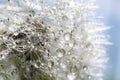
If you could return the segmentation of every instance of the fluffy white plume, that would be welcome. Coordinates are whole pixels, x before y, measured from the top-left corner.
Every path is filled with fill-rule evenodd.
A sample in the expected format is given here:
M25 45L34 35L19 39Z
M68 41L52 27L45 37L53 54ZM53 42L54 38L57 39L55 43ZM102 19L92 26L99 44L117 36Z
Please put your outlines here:
M105 65L108 59L106 56L106 51L104 45L109 44L110 44L107 40L107 36L102 32L107 29L109 27L105 27L103 23L101 21L99 17L96 17L95 12L96 8L98 8L95 4L95 0L7 0L0 0L0 56L0 80L102 80L103 74L103 70L105 69Z

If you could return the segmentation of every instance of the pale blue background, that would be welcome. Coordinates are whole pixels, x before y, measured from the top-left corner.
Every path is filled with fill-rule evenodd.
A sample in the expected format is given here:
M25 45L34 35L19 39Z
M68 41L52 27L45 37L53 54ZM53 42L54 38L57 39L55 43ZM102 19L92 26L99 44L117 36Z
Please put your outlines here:
M103 21L107 26L111 26L111 28L108 32L108 35L109 33L111 37L110 40L113 44L113 45L108 47L108 53L110 58L109 63L109 68L108 68L106 76L104 80L120 80L120 0L97 0L97 4L98 3L100 8L99 9L98 11L99 15L103 15L104 17Z

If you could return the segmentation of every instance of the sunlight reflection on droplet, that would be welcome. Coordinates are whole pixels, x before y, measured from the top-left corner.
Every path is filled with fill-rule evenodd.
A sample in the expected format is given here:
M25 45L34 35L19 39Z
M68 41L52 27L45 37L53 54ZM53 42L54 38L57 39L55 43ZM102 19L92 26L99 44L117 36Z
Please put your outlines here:
M67 75L68 79L69 80L74 80L75 78L75 74L73 73L71 73Z
M63 57L64 53L65 55L65 50L63 49L57 49L56 51L58 55L58 57Z
M65 33L64 35L64 39L67 41L71 39L72 35L69 33Z
M83 70L86 71L87 70L87 66L83 66Z

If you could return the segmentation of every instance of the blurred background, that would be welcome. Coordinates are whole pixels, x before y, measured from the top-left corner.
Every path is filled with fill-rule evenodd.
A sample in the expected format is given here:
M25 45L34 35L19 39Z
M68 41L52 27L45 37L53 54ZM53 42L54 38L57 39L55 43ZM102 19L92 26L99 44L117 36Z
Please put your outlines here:
M109 66L107 70L106 76L104 80L120 80L120 0L97 0L97 4L99 5L99 9L97 10L97 14L100 15L102 15L104 17L103 21L105 24L106 25L111 27L110 31L109 29L107 33L110 34L111 37L110 40L113 44L113 45L108 47L108 55L110 58L108 65Z

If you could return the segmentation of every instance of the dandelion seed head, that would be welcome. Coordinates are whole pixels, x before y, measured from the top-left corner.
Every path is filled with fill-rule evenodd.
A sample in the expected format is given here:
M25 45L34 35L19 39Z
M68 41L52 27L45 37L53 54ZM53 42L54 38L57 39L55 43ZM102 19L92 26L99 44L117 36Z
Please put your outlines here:
M107 39L105 34L103 34L103 31L108 29L109 28L105 27L103 23L99 21L101 19L99 18L94 18L95 16L95 10L97 7L95 4L95 0L54 0L22 0L18 1L14 0L7 0L9 1L0 3L0 8L3 12L0 12L0 26L2 26L2 28L0 28L0 64L7 70L4 70L1 66L0 69L0 73L2 73L6 76L0 76L0 79L7 80L5 79L16 80L40 80L38 79L45 80L80 80L78 79L85 80L102 79L103 75L103 71L105 68L105 64L107 63L106 50L103 46L110 43Z

